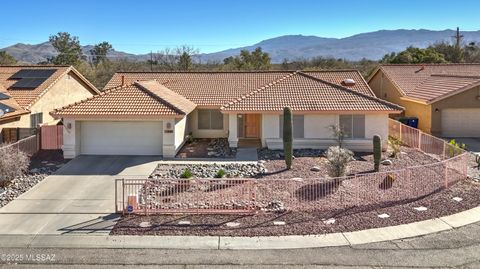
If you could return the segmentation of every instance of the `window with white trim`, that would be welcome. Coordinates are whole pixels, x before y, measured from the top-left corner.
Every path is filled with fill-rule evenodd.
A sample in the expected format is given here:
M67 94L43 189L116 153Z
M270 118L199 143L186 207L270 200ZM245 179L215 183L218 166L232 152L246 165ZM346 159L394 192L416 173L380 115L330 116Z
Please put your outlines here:
M293 115L292 119L293 121L293 138L304 138L304 115ZM283 121L284 123L283 115L279 115L279 129L280 133L278 137L283 138Z
M207 130L222 130L223 128L223 114L217 109L199 109L198 112L198 129Z
M347 139L358 139L365 138L365 115L340 115L339 118L339 124L340 126L343 130Z

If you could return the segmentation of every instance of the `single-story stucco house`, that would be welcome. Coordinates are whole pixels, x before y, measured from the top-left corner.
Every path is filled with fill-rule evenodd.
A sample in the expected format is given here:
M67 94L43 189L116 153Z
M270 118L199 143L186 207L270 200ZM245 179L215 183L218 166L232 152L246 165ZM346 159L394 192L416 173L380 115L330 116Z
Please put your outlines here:
M408 64L404 65L380 65L367 81L377 97L400 105L405 108L404 116L419 118L418 127L423 131L437 136L450 137L480 137L480 64Z
M190 134L195 138L227 138L231 147L238 147L246 140L257 140L261 146L276 149L282 148L282 113L284 107L290 107L294 114L294 148L325 148L335 144L329 125L342 125L349 137L345 142L346 147L359 151L372 151L372 136L379 133L384 143L388 137L388 120L389 114L402 112L403 108L376 97L358 72L350 70L334 71L311 71L201 72L134 72L116 73L101 94L51 112L54 117L64 119L64 158L72 158L80 154L135 155L162 155L166 157L174 157Z

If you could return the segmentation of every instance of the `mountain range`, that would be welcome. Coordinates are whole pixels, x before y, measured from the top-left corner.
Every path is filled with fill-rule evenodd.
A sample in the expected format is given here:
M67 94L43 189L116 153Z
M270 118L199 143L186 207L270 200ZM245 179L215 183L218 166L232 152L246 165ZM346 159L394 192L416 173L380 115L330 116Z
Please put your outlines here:
M221 62L224 58L237 55L242 49L252 50L258 47L269 53L273 63L280 63L284 60L310 59L317 56L340 58L350 60L359 60L363 58L374 60L378 60L388 53L401 51L410 46L424 48L436 42L444 41L451 42L455 34L454 30L435 31L422 29L418 30L410 30L401 29L397 30L383 30L358 34L343 38L330 38L314 36L294 35L288 35L267 39L250 46L229 49L217 52L200 54L195 57L203 62ZM34 45L19 43L2 49L20 61L27 63L38 63L44 61L48 58L56 55L56 51L48 41L43 43ZM136 61L144 61L150 59L150 54L135 54L113 50L107 55L113 59L121 58ZM480 30L475 31L461 31L464 43L480 42ZM82 46L83 52L88 56L92 45Z

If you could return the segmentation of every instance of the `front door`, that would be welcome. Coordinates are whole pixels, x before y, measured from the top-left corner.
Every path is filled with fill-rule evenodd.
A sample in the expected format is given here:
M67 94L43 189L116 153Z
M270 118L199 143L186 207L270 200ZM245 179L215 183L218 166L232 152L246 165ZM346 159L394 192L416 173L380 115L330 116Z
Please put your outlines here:
M260 114L245 114L245 137L248 138L259 138L260 136Z

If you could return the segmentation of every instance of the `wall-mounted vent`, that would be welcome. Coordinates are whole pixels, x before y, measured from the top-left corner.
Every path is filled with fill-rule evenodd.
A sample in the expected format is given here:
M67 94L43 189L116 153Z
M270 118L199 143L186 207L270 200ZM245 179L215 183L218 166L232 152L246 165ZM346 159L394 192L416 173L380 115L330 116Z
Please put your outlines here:
M351 79L346 79L342 81L342 85L347 86L354 86L356 84L355 80Z

